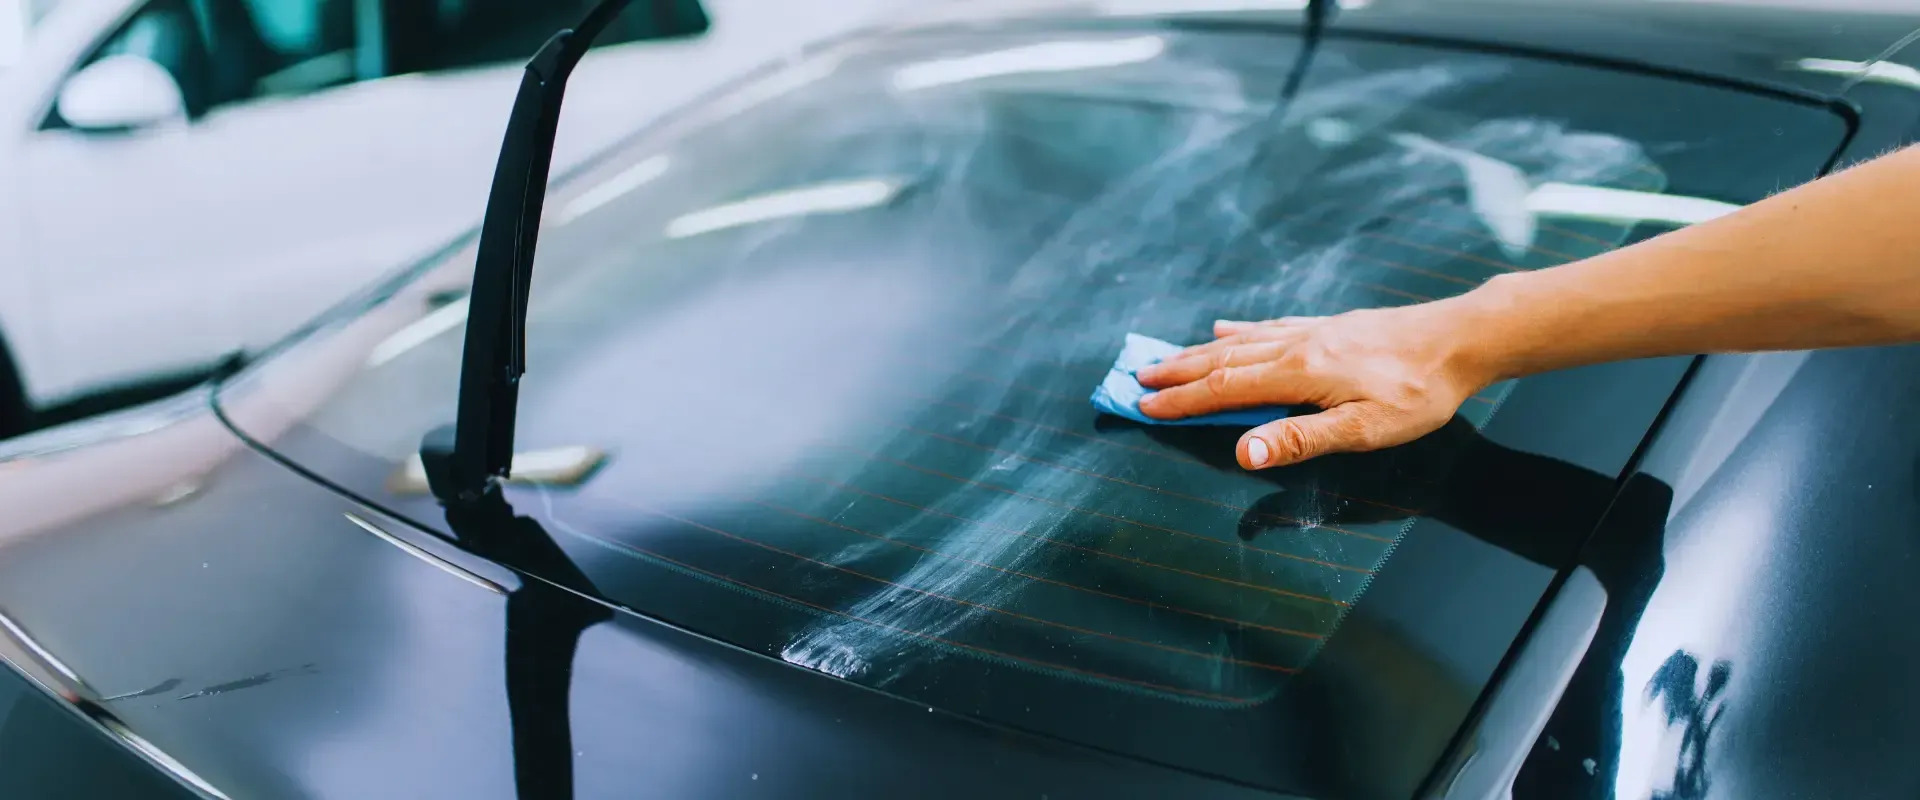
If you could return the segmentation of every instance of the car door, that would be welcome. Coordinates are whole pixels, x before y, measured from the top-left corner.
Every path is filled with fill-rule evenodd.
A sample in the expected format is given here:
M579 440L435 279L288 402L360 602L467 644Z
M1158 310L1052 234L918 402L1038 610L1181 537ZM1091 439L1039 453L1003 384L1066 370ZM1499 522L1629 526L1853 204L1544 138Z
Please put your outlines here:
M74 67L131 52L161 62L180 85L186 119L130 131L83 131L63 122L56 107L24 150L32 204L29 212L47 299L56 368L32 393L41 400L207 363L229 349L262 345L375 276L458 232L475 217L500 125L491 111L510 102L515 69L480 70L451 93L406 80L386 80L377 22L363 16L378 5L350 0L150 0ZM478 181L445 181L447 175L478 176Z
M34 235L55 362L30 391L38 400L210 362L230 350L265 345L357 287L462 233L480 216L523 58L593 5L590 0L148 0L74 68L113 54L136 53L163 63L181 87L186 119L179 124L106 132L77 130L52 112L24 149ZM571 87L554 166L562 171L668 109L767 59L773 53L851 26L892 2L879 0L783 7L708 0L716 31L695 41L651 43L649 16L629 12L601 37Z
M149 0L73 67L77 70L116 54L140 55L164 66L180 87L186 118L129 131L83 130L65 123L56 106L24 149L26 175L33 202L29 211L58 369L32 391L41 400L204 363L236 345L259 317L276 313L305 314L303 299L353 280L354 260L370 260L385 229L378 212L393 205L355 200L390 150L376 134L345 124L355 103L326 100L323 90L357 81L352 0L306 0L296 3L231 0ZM272 298L248 290L262 281L281 285Z

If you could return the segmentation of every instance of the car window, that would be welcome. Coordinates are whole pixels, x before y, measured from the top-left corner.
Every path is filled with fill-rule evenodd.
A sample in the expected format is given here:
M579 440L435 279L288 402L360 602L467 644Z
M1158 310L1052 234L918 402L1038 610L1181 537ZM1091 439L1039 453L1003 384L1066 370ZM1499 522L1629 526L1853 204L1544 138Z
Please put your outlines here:
M1269 33L1142 30L928 35L832 51L741 86L550 196L532 289L516 446L529 459L588 465L563 485L509 489L510 501L557 540L609 601L790 663L938 707L1261 786L1318 797L1408 796L1462 720L1553 573L1486 614L1467 600L1509 555L1480 544L1437 557L1449 529L1426 512L1458 490L1451 466L1471 463L1502 424L1637 442L1678 377L1607 386L1611 406L1592 416L1547 393L1552 377L1497 385L1466 403L1450 432L1392 452L1251 475L1231 465L1236 430L1149 428L1097 416L1087 402L1129 331L1186 343L1204 339L1214 318L1255 319L1414 303L1461 293L1500 273L1553 267L1745 203L1815 174L1845 136L1845 122L1825 110L1714 87L1501 55L1330 39L1300 94L1275 118L1294 40ZM442 282L468 255L421 271L432 293L385 286L360 317L346 312L292 350L351 376L290 431L242 426L303 467L422 526L453 536L412 472L422 435L453 420L464 305ZM1540 551L1568 551L1604 508L1604 499L1550 510L1572 521L1540 527ZM1531 510L1534 496L1468 502Z
M199 117L221 106L274 95L298 94L355 80L354 0L149 0L79 65L79 69L113 55L130 54L147 58L167 69L179 86L189 117ZM56 111L48 125L60 126Z
M551 32L575 23L594 3L581 0L558 2L522 2L514 0L149 0L82 62L80 68L113 54L137 54L162 64L179 83L190 117L198 117L222 106L269 97L294 96L374 78L493 65L524 59L541 45ZM649 38L656 25L643 8L623 14L599 41L608 44ZM692 0L678 0L680 15L693 14Z
M519 0L384 0L382 7L388 71L395 74L466 68L524 59L541 46L552 32L576 24L595 3L590 0L545 0L536 3ZM647 3L636 3L595 40L600 47L648 38L656 25ZM676 12L684 19L698 9L695 0L674 0Z
M227 58L233 82L230 91L238 99L284 94L298 94L370 77L358 73L356 16L365 4L352 0L197 0L211 29L215 59Z

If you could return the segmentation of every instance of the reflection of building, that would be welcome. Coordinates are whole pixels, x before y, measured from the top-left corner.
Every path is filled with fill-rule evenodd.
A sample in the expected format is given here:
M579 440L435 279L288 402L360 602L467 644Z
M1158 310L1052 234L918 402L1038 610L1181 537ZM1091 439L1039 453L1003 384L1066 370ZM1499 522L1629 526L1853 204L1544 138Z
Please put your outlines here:
M1723 695L1730 679L1731 663L1724 660L1716 662L1711 668L1703 687L1699 682L1697 658L1684 651L1675 651L1656 673L1646 690L1648 701L1662 703L1667 724L1680 726L1681 739L1671 787L1667 790L1653 792L1651 800L1700 800L1706 797L1709 783L1706 767L1706 749L1709 737L1724 710Z

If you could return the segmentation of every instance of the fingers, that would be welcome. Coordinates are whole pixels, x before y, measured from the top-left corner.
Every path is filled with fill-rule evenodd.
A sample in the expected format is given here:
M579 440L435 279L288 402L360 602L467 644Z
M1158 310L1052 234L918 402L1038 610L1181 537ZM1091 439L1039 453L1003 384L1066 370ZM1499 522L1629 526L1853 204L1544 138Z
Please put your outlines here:
M1285 317L1271 320L1253 321L1215 320L1213 327L1215 338L1223 338L1240 334L1257 332L1265 329L1276 328L1300 324L1312 318L1302 317Z
M1310 402L1318 393L1318 383L1298 374L1282 374L1273 361L1245 366L1228 367L1210 371L1201 379L1172 387L1147 396L1140 401L1139 408L1147 416L1158 419L1176 419L1224 410L1265 405L1284 405Z
M1186 347L1168 359L1177 358L1206 353L1234 344L1269 341L1285 341L1299 338L1305 329L1301 326L1291 325L1269 325L1264 324L1207 342Z
M1216 370L1255 364L1275 359L1284 353L1288 342L1223 342L1220 347L1188 354L1177 355L1170 359L1139 370L1136 376L1145 387L1152 388L1166 388L1200 380Z
M1266 323L1258 322L1223 320L1216 320L1213 324L1213 332L1216 338L1222 338L1258 328Z
M1329 453L1371 450L1393 437L1380 427L1391 423L1378 415L1368 415L1364 403L1347 403L1317 413L1282 419L1254 428L1242 437L1237 447L1237 460L1244 469L1257 470L1289 465Z

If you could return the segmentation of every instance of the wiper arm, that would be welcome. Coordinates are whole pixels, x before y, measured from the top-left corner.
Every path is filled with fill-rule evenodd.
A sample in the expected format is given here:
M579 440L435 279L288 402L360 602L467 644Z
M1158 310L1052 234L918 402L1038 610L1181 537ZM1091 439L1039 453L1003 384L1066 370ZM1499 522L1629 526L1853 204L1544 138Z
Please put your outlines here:
M498 158L483 220L469 302L455 423L429 432L422 441L421 456L432 492L444 503L475 501L496 490L497 482L510 474L520 378L525 372L525 330L530 279L564 89L571 72L599 35L631 0L601 0L576 27L556 32L525 66ZM667 20L674 9L664 7L656 17ZM693 32L668 30L667 35Z
M1303 12L1305 25L1302 51L1288 77L1282 93L1284 99L1289 102L1297 93L1303 81L1307 69L1316 54L1325 28L1338 9L1339 0L1309 0Z
M1270 161L1277 138L1266 135L1282 130L1294 101L1317 54L1325 29L1339 8L1339 0L1309 0L1303 8L1303 33L1301 47L1282 84L1280 93L1261 130L1263 138L1257 141L1242 178L1239 191L1242 201L1246 200L1248 189L1257 175L1262 174Z

